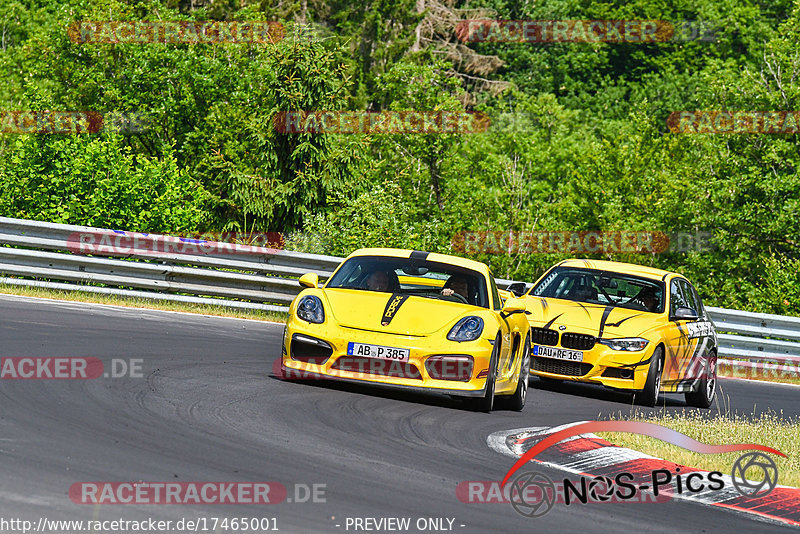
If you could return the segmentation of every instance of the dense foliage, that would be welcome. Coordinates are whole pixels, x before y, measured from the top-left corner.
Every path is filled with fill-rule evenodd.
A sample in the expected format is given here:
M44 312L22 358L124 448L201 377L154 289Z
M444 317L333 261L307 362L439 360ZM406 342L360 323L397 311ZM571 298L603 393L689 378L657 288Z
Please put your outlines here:
M799 111L800 0L553 0L521 3L502 0L263 1L181 0L11 0L0 4L0 69L0 110L64 110L135 113L146 118L145 127L134 131L64 134L0 134L0 215L155 232L250 230L287 232L289 245L304 251L341 255L365 244L460 252L453 239L461 232L642 231L710 237L702 246L649 254L606 251L578 255L641 263L683 272L696 282L709 304L770 312L800 314L800 182L798 134L675 134L667 129L667 117L674 111L712 110ZM456 25L469 18L544 20L633 20L701 21L714 28L713 40L694 39L659 43L463 43L456 38ZM333 135L279 133L273 126L278 112L300 110L482 111L493 119L487 133ZM69 24L85 20L281 21L287 36L273 43L180 44L82 43L69 40ZM513 248L504 252L466 251L504 277L531 281L555 261L576 253L521 253Z

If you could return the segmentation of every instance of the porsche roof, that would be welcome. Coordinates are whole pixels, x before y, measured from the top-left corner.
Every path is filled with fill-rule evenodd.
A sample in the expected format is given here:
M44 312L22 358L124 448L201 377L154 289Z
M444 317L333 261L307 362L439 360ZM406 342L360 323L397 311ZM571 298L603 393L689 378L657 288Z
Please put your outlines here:
M404 258L417 258L421 260L426 260L434 262L449 264L470 269L484 273L488 272L488 266L484 263L456 256L405 249L385 248L363 248L353 252L347 257L362 256L382 256Z

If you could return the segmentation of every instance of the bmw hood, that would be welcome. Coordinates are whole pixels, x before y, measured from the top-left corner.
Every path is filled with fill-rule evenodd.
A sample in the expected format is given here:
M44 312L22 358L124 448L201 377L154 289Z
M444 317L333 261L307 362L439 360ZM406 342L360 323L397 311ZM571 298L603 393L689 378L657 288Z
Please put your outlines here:
M530 313L527 318L533 327L549 328L560 332L565 331L591 335L601 338L613 338L638 336L653 328L660 314L625 308L578 302L552 298L534 297L527 297L525 306Z

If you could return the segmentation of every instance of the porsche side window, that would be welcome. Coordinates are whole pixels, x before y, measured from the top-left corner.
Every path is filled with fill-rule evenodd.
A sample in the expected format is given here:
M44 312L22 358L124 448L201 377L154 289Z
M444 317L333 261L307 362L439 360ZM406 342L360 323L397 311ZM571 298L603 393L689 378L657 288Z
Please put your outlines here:
M675 316L676 310L680 307L687 307L688 304L681 292L677 279L673 279L670 285L670 316Z
M493 305L493 310L499 310L502 308L498 290L493 276L490 273L489 279L492 293Z

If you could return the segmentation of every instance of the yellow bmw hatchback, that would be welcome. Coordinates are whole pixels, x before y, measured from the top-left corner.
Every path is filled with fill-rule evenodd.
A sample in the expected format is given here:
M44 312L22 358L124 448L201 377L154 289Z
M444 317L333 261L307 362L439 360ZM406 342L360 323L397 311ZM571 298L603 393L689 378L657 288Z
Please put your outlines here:
M546 272L523 297L529 314L532 342L531 374L543 379L591 383L633 392L639 404L654 406L660 393L683 393L689 405L707 408L713 402L716 386L717 340L715 330L693 285L680 274L632 264L604 261L572 259L561 262Z
M305 288L292 302L283 342L282 373L285 378L320 378L362 382L467 398L479 410L492 411L496 396L512 409L520 410L524 407L528 384L531 340L523 302L515 298L501 299L493 277L485 264L453 256L401 249L360 249L346 258L322 287L315 273L304 275L299 282Z

